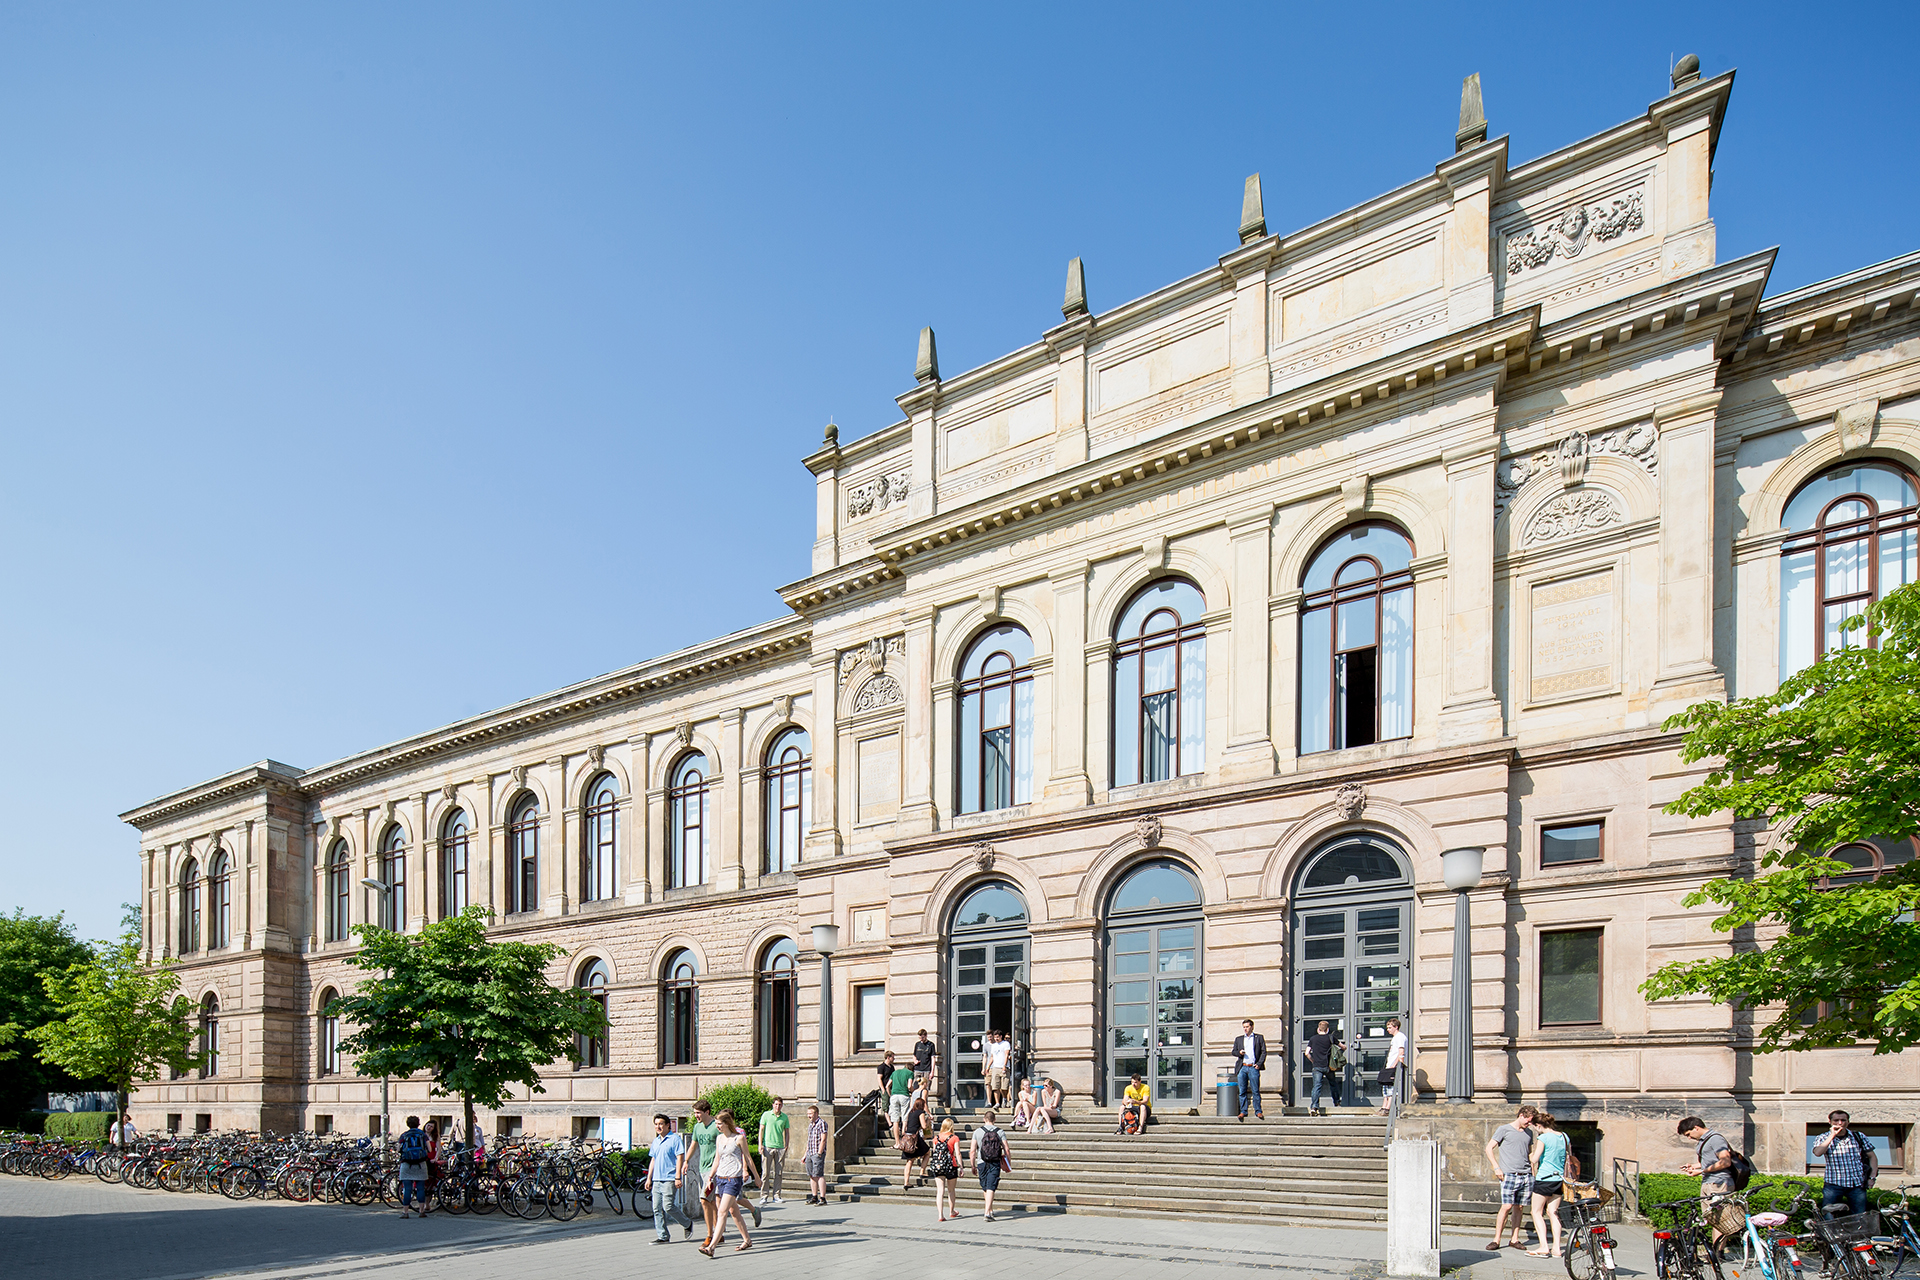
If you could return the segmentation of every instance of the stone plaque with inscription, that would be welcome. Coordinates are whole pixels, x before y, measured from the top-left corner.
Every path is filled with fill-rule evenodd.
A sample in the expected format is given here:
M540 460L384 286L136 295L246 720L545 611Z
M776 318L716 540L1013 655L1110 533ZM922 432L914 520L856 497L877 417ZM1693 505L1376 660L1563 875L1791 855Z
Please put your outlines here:
M1615 687L1615 600L1613 574L1611 569L1532 586L1530 700L1537 701L1584 693L1609 691Z

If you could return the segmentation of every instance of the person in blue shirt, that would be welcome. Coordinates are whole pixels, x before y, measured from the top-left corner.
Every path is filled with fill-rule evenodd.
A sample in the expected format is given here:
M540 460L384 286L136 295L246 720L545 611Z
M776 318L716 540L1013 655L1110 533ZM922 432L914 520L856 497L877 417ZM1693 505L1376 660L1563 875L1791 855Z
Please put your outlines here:
M1563 1252L1563 1225L1559 1212L1565 1181L1578 1177L1578 1160L1571 1155L1569 1136L1559 1130L1555 1118L1545 1111L1537 1111L1534 1120L1537 1135L1531 1151L1532 1174L1531 1211L1539 1249L1527 1251L1531 1257L1561 1257Z
M655 1244L670 1242L669 1218L678 1220L683 1228L684 1238L691 1238L691 1222L680 1207L677 1196L681 1158L686 1144L663 1113L654 1116L654 1135L649 1146L649 1163L641 1188L651 1193L653 1218L656 1231Z

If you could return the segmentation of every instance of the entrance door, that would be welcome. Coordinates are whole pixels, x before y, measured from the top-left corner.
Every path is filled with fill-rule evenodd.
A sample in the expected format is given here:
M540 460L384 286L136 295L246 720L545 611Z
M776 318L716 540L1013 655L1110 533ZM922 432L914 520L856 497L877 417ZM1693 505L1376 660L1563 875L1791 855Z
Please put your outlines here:
M1384 1067L1390 1038L1385 1025L1389 1017L1408 1019L1411 949L1412 900L1399 850L1377 836L1345 837L1310 860L1297 886L1293 919L1292 1062L1296 1075L1295 1102L1302 1104L1311 1097L1311 1074L1303 1065L1302 1046L1321 1020L1331 1023L1330 1034L1348 1046L1348 1068L1338 1083L1338 1101L1345 1105L1377 1105L1381 1096L1376 1074Z
M1110 1101L1117 1100L1135 1073L1144 1077L1155 1105L1194 1106L1201 1067L1198 1042L1201 989L1199 921L1112 928L1109 952L1110 996L1107 1022L1110 1041L1108 1072Z
M950 925L949 965L946 977L948 1009L940 1069L946 1084L948 1101L955 1107L984 1106L986 1095L982 1055L989 1030L998 1030L1014 1042L1014 1070L1030 1052L1030 1000L1027 995L1029 942L1024 901L1015 888L1006 882L992 881L972 891L956 910Z

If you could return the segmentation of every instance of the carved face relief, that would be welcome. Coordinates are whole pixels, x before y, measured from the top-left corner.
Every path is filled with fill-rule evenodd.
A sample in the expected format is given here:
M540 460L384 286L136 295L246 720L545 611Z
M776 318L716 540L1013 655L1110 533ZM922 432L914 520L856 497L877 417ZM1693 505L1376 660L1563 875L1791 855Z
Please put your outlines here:
M994 864L996 856L996 851L990 841L982 841L975 844L973 848L973 860L977 869L981 872L990 871Z
M1342 785L1335 793L1334 802L1336 808L1345 821L1355 821L1364 809L1367 799L1366 789L1361 783L1351 782Z
M1150 849L1159 845L1163 835L1162 821L1155 815L1145 815L1136 820L1134 834L1144 848Z

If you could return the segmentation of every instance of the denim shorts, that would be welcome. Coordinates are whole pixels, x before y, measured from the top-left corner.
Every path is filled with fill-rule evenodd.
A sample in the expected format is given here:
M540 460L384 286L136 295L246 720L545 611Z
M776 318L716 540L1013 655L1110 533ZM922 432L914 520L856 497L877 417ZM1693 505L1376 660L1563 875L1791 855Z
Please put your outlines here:
M715 1177L714 1182L714 1196L731 1196L738 1197L741 1193L744 1182L744 1177Z
M998 1164L982 1162L978 1166L978 1177L982 1191L989 1191L996 1190L1000 1181L1002 1170Z
M823 1153L803 1156L803 1163L806 1176L816 1178L825 1176L825 1155Z

